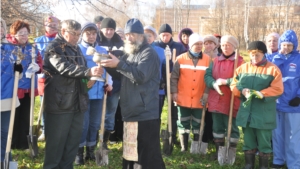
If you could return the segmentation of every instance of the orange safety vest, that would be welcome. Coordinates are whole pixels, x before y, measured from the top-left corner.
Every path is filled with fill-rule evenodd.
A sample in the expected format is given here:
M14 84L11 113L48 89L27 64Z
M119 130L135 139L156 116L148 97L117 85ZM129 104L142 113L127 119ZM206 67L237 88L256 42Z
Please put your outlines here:
M209 66L210 62L210 57L207 55L203 53L202 55L202 59L199 59L197 64L195 67L192 60L189 56L188 52L187 52L183 54L179 56L178 55L177 62L179 63L180 67L178 85L178 89L177 104L180 106L190 108L201 108L203 107L201 102L200 101L205 90L206 86L205 82L204 81L204 77L206 70Z

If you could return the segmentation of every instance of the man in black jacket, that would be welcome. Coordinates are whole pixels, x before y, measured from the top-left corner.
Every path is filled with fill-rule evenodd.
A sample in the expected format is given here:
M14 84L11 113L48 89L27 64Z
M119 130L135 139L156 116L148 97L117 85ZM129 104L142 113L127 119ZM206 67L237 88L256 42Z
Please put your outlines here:
M160 63L158 55L155 51L147 42L141 22L137 19L130 19L125 26L125 30L126 42L124 48L126 54L119 59L110 53L112 59L101 62L102 66L107 67L106 69L113 77L117 77L121 79L120 103L121 107L121 112L124 123L123 148L123 168L147 168L164 169L165 167L160 151L160 146L159 129L160 127L158 99L159 81L159 67Z
M81 25L77 22L73 20L66 20L62 22L62 28L54 40L48 46L45 53L44 63L43 68L44 68L46 81L45 80L44 98L45 125L47 126L45 129L46 143L44 164L43 168L46 169L61 168L68 169L72 169L74 160L77 152L82 130L84 113L87 109L88 104L87 83L87 79L92 76L100 77L104 71L100 68L96 67L88 68L84 57L81 52L80 48L77 46L77 42L81 33Z
M118 141L122 140L123 130L123 122L121 118L120 111L117 111L119 100L121 83L119 79L112 77L113 84L113 88L111 92L109 94L107 98L106 110L105 125L105 129L103 141L103 147L107 149L108 149L107 144L109 137L111 142L112 141ZM115 32L116 28L116 22L111 18L104 18L102 21L101 26L101 30L99 33L99 35L96 40L99 45L99 46L103 47L109 52L118 57L122 56L124 54L123 51L123 46L124 44L122 40L119 35ZM109 134L114 133L111 135Z

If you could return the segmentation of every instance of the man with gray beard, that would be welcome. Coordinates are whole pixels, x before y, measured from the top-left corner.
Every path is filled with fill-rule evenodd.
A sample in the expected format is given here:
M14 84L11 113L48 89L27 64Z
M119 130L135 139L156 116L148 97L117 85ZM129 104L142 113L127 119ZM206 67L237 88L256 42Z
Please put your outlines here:
M134 18L127 21L125 28L125 49L126 54L119 59L115 56L111 54L112 59L101 61L101 65L105 67L108 72L114 77L118 77L121 81L120 102L122 118L124 122L123 149L123 169L136 169L140 168L147 169L166 169L160 152L159 129L160 124L159 115L158 95L159 85L159 59L157 54L153 48L148 44L144 34L143 25L139 20Z

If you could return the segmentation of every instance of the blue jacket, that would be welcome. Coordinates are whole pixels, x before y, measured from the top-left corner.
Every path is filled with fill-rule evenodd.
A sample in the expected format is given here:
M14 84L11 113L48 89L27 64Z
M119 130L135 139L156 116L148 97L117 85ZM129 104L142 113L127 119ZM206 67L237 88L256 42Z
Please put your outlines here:
M161 86L163 82L164 84L164 82L162 78L164 73L165 75L165 70L162 69L165 68L166 61L165 58L164 49L160 47L154 45L154 43L151 44L151 45L154 49L158 55L159 56L160 64L159 71L160 69L160 78L161 80L160 84ZM164 88L161 88L160 86L159 94L161 95L165 95L165 93Z
M295 32L291 30L288 30L282 34L279 40L279 51L280 51L282 42L292 42L294 46L293 51L290 53L286 55L288 56L281 54L277 53L273 58L272 62L276 64L279 68L281 71L283 80L284 88L284 93L278 98L277 103L277 110L284 112L291 113L300 113L300 106L295 107L289 106L289 101L296 97L300 97L300 53L296 50L298 46L298 40Z
M275 52L271 54L270 53L266 53L265 55L268 61L272 62L274 57L274 56L278 54L278 52Z
M36 46L40 53L42 57L43 60L44 58L44 53L47 46L52 40L54 40L55 37L51 38L48 37L44 35L43 36L37 37L35 40Z
M6 54L6 52L4 49L6 44L2 44L1 49L1 87L1 100L12 98L13 93L14 81L14 77L13 62L13 58L8 57L11 55Z
M26 78L26 74L25 74L28 68L30 63L32 63L32 53L31 55L32 49L32 45L28 44L27 43L25 47L22 47L22 52L25 56L23 60L21 62L23 69L22 75L23 73L23 75L19 82L18 88L21 89L30 89L31 87L31 78ZM16 55L13 52L15 48L16 50L17 45L10 44L6 44L0 48L4 51L5 51L4 58L11 58L12 60L17 59ZM35 78L35 88L37 88L37 75ZM38 50L35 50L36 54L34 55L37 56L38 54ZM2 59L2 56L1 57ZM2 67L2 64L1 65Z
M95 83L89 91L88 90L89 99L103 99L104 91L103 85L104 87L105 83L100 81L96 81ZM96 66L98 65L93 61L93 56L89 55L86 54L87 49L90 45L82 40L79 46L87 62L87 66L90 68ZM107 51L103 48L97 45L94 46L96 47L94 47L98 53L103 53L107 54ZM105 79L106 77L106 71L105 70L102 77Z

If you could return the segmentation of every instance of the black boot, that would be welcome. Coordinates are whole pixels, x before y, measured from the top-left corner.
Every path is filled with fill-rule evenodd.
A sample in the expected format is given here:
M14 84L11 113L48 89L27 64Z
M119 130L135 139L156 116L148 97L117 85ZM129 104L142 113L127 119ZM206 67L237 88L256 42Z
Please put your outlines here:
M225 139L223 138L217 138L219 139L214 139L215 147L216 147L216 151L211 158L212 161L214 161L218 159L218 154L219 148L220 146L224 146Z
M88 160L95 161L95 155L94 150L95 152L96 145L92 146L87 146L86 149L86 153L85 160L87 161Z
M180 138L181 148L181 152L184 152L188 150L188 143L189 133L183 133L185 134L180 134Z
M104 149L109 150L110 150L107 145L110 135L111 131L105 130L103 138L103 144L102 145Z
M271 154L267 153L261 153L260 151L259 156L259 169L268 169L269 167L269 155Z
M249 150L244 152L245 160L245 167L242 169L254 169L255 165L255 157L256 149L252 150Z
M199 141L199 134L194 134L193 142L194 141Z
M84 147L79 147L78 151L76 155L75 162L76 165L84 165L83 155L84 149Z

